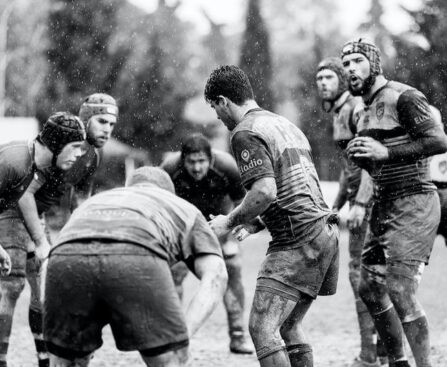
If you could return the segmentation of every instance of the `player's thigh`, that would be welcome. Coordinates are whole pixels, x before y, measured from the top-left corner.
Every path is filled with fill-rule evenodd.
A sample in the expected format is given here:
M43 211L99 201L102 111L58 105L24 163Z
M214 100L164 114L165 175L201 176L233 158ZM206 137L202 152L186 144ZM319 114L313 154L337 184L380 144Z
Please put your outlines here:
M181 367L188 366L188 359L189 351L187 347L185 347L178 350L174 351L167 352L157 356L148 356L141 354L143 360L147 366L152 367Z
M170 269L166 261L146 250L141 248L143 252L138 254L102 256L101 261L101 267L107 270L108 275L101 290L101 298L107 306L110 317L110 323L117 347L121 350L137 350L149 353L155 352L163 353L181 348L188 344L188 335L180 300L176 292Z
M439 198L437 192L430 192L419 194L411 195L391 201L388 207L388 220L386 221L385 232L382 237L382 241L386 248L387 261L400 261L415 260L423 262L428 262L433 246L440 218L440 209Z
M17 218L2 218L0 221L0 243L9 255L11 259L11 271L9 276L18 277L25 277L26 273L27 253L27 249L28 245L31 240L22 220Z
M51 254L46 271L44 306L44 337L49 347L50 352L60 357L81 358L94 351L102 345L101 329L108 322L107 314L98 297L98 290L101 286L101 278L102 270L99 265L98 256L76 255L65 255Z

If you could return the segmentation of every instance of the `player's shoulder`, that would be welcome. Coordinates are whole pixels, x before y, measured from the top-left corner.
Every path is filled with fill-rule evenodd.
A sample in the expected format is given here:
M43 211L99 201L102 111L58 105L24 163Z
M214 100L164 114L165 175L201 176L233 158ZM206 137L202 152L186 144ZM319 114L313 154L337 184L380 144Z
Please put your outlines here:
M231 154L222 150L212 149L213 168L225 174L226 173L234 172L235 169L238 173L238 170L237 165L235 160Z
M408 102L417 99L425 98L422 92L415 88L406 84L400 82L394 81L388 81L385 87L383 92L385 95L385 100L390 98L392 102L394 99L396 103Z
M177 152L168 152L166 153L164 158L160 165L161 168L165 170L168 174L172 175L182 167L181 152L179 151L175 151Z
M28 141L12 141L5 144L0 145L0 163L2 166L6 166L15 171L19 171L26 170L31 166L33 162L32 157L30 150Z
M352 96L350 93L349 95L346 102L347 108L348 108L354 112L358 105L360 107L358 108L363 108L363 105L364 103L362 98L358 96Z

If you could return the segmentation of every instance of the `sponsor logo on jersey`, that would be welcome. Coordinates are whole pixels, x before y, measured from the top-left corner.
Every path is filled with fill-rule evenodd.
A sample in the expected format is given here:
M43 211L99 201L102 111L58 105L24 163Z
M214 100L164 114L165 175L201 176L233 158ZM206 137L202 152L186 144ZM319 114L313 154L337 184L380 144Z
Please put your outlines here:
M244 173L248 171L253 168L260 166L264 163L263 162L261 159L251 159L249 163L244 165L239 166L241 173Z
M241 158L246 162L248 162L250 157L249 151L246 149L244 149L241 153Z
M424 122L428 120L430 118L425 115L418 115L420 116L416 116L414 119L415 124L419 124Z
M381 120L383 117L384 116L385 104L384 102L378 102L376 106L376 115L378 120Z

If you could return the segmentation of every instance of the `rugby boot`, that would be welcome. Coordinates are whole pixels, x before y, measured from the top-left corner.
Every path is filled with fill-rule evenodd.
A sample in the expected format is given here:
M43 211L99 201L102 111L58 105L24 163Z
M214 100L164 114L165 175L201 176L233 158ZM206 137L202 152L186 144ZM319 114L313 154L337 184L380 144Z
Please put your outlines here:
M357 357L349 367L380 367L381 365L379 360L377 360L374 362L367 362Z
M239 354L251 354L254 352L254 348L250 342L243 333L233 333L230 337L230 350L232 353Z

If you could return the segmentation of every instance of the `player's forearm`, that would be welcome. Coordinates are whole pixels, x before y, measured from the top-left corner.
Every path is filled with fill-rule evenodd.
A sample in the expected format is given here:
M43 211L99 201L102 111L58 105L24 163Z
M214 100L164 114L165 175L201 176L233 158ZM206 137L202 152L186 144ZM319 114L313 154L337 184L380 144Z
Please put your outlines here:
M447 151L447 139L443 133L438 136L430 136L422 137L408 144L401 145L397 146L393 146L388 148L389 160L390 162L403 161L413 161L417 159L443 153Z
M347 200L347 180L343 170L340 175L339 182L339 189L336 198L334 202L333 207L335 210L339 210L343 207Z
M222 298L227 286L227 273L224 265L211 274L203 274L198 291L194 296L189 305L186 312L186 321L190 337L194 335L214 310Z
M238 225L248 223L252 221L266 210L276 198L277 191L275 182L273 178L268 178L266 179L262 179L255 182L247 193L241 204L236 207L228 216L229 228L232 228Z
M373 181L370 175L364 170L362 170L361 175L361 179L358 191L356 195L355 201L357 204L361 204L365 205L371 200L373 193Z
M18 204L24 220L24 223L27 229L30 236L34 242L38 242L45 237L44 229L41 224L35 199L34 195L33 193L26 191L19 201Z

